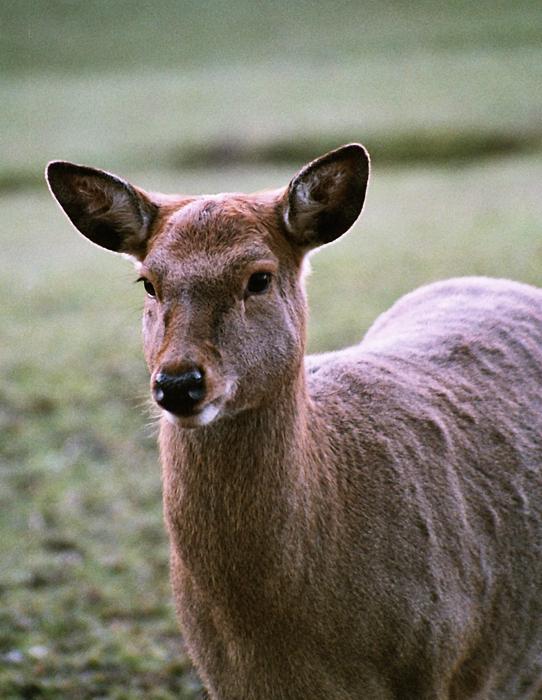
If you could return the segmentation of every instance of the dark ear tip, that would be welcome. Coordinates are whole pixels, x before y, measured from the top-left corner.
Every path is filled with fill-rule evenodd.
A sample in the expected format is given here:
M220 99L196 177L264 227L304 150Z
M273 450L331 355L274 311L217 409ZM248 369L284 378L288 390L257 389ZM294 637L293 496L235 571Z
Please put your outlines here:
M72 168L73 169L77 167L76 165L67 161L57 160L52 160L47 163L45 171L47 173L53 172L59 170L64 170Z
M347 144L339 148L334 152L338 155L342 155L353 158L359 161L359 165L364 166L364 169L368 170L370 166L370 156L368 150L360 143L355 142L353 143Z
M335 150L340 151L350 151L364 154L368 157L368 152L364 145L359 142L351 142L340 147Z
M45 178L51 187L63 175L80 169L80 167L68 161L54 160L47 163L45 170Z
M325 154L319 158L307 164L298 174L292 182L294 183L303 177L306 172L309 172L316 167L320 167L327 164L342 162L349 165L353 172L357 172L357 175L364 180L367 180L370 172L370 157L368 151L361 143L353 142L339 147Z
M45 172L44 172L46 180L49 181L52 175L53 177L54 175L57 170L59 165L62 161L54 160L48 162L45 168Z
M95 175L102 176L104 175L110 178L119 179L110 173L105 172L89 166L77 164L69 161L59 160L53 160L47 163L45 171L46 176L68 174Z

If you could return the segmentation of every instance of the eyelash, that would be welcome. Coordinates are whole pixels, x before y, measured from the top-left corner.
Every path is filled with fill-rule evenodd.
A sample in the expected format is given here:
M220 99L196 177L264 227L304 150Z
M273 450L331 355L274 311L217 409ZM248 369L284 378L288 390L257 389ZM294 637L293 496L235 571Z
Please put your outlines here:
M156 291L154 287L150 281L146 278L144 277L140 277L135 281L138 283L143 283L146 292L149 297L154 298L156 297Z

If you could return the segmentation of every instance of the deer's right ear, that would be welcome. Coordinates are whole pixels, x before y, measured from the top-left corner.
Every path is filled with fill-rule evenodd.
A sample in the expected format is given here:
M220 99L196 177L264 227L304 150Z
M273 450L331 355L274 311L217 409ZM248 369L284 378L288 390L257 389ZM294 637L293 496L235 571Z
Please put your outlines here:
M150 226L158 208L151 200L147 194L114 175L104 171L63 161L53 161L48 164L46 171L46 178L53 196L78 230L91 241L99 246L118 253L124 253L141 260L145 257Z

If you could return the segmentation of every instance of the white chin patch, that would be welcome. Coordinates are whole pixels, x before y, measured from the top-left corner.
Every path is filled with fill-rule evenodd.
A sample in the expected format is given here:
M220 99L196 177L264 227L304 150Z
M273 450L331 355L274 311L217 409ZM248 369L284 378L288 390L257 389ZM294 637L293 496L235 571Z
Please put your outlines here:
M180 421L179 421L178 417L171 413L163 409L162 408L162 412L164 416L168 422L174 425L178 425Z
M198 425L206 425L210 423L214 420L217 415L219 411L219 406L212 404L208 404L203 410L203 411L195 416Z
M191 416L181 417L175 415L163 409L163 414L167 421L172 424L181 427L195 427L208 425L210 423L216 418L220 410L219 406L212 403L206 406L200 413Z

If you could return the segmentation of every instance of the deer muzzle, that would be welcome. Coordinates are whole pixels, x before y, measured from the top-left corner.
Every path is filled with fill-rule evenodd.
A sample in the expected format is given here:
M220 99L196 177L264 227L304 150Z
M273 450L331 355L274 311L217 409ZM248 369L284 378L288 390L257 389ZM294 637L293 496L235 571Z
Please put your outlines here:
M153 398L160 407L172 414L178 416L190 416L197 412L207 393L204 371L198 366L178 374L171 374L164 372L159 372L155 377L152 389Z

